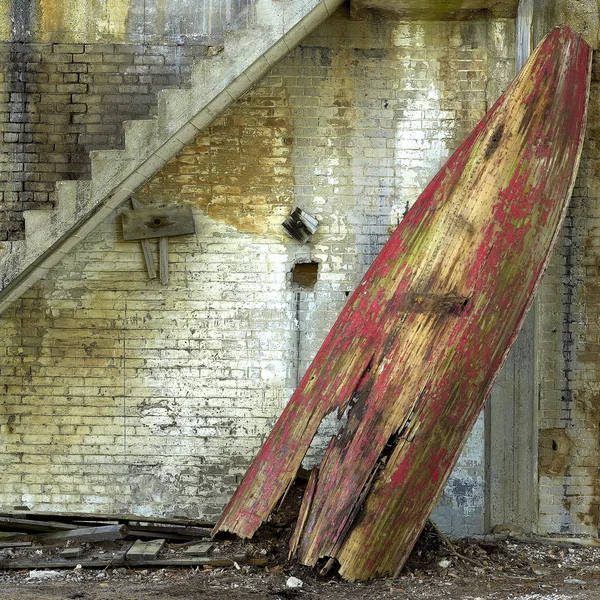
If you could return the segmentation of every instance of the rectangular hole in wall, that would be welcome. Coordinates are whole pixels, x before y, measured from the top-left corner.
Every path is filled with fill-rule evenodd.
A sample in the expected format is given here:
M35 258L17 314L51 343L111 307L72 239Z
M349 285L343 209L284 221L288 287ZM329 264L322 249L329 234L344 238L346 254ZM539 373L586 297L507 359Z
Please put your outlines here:
M292 282L302 288L308 289L312 289L317 281L318 277L318 263L314 262L308 263L298 263L294 265L292 272Z

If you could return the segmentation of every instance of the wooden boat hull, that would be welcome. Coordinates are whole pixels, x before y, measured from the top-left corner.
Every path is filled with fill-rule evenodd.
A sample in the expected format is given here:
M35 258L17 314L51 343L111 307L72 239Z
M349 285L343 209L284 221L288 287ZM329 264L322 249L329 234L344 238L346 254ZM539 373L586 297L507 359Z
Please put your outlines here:
M347 422L330 443L318 470L313 471L290 546L302 563L313 566L322 557L336 558L343 577L352 580L399 573L456 461L529 306L559 230L574 183L583 140L590 76L591 52L587 44L567 28L558 28L549 34L508 89L430 183L398 227L353 294L215 528L250 538L289 486L324 416L334 411L347 414Z

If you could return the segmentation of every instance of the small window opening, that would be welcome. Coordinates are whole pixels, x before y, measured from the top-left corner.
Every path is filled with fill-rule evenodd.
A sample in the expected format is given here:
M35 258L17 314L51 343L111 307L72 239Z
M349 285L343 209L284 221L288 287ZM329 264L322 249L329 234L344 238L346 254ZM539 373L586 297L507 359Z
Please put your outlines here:
M318 278L318 269L319 263L315 262L308 263L298 263L294 265L292 272L292 281L301 288L312 289L316 283Z
M552 449L553 451L557 451L558 449L558 445L556 441L554 440L552 440Z

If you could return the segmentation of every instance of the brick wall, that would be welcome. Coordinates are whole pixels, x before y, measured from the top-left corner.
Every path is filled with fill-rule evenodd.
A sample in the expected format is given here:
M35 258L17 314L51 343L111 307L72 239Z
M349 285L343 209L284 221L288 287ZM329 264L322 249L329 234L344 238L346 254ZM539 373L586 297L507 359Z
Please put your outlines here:
M0 43L0 60L3 66L0 77L0 240L21 239L24 231L23 210L52 208L55 181L90 177L89 151L93 150L118 147L124 142L122 125L125 120L149 118L156 105L156 94L159 89L180 85L188 75L191 61L204 58L215 49L202 45L96 44L42 44Z
M2 2L0 6L0 41L27 42L80 43L109 43L178 44L220 42L225 31L247 26L255 26L260 12L255 6L255 0L193 0L169 0L107 0L100 2L96 0L15 0Z
M598 303L598 277L600 273L600 244L598 239L600 174L600 155L598 150L600 106L600 63L596 57L594 62L587 131L580 170L564 227L553 259L540 291L539 411L539 453L540 487L539 526L541 532L598 535L600 494L600 373L598 364L600 309Z
M5 384L0 411L0 459L4 472L0 506L28 505L39 510L80 510L215 518L235 487L348 296L418 193L486 110L490 23L436 23L352 22L342 14L326 24L165 168L137 196L141 202L190 204L194 209L197 234L171 241L171 281L167 287L146 277L138 244L122 242L118 216L108 220L0 319L2 368ZM472 498L465 504L450 499L455 520L439 512L443 525L457 533L480 527L482 510L483 430L480 423L449 489ZM296 204L315 215L321 224L311 243L301 246L283 236L280 223ZM319 262L318 280L313 288L300 288L290 280L294 263ZM330 420L321 429L305 463L313 464L337 424Z

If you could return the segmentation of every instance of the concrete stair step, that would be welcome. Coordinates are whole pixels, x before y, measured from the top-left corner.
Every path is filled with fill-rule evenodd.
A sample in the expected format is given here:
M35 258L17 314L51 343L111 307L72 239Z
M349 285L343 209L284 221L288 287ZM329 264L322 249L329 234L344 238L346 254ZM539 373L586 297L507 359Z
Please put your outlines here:
M267 72L342 4L342 0L256 0L245 20L238 18L237 28L224 34L224 50L211 58L203 58L194 62L188 88L163 89L158 94L156 118L124 122L125 145L120 149L91 151L91 181L65 181L57 184L58 206L53 211L26 211L25 241L0 242L0 271L2 275L0 297L0 311L40 278L75 245L189 143L193 140L228 107L263 77Z

